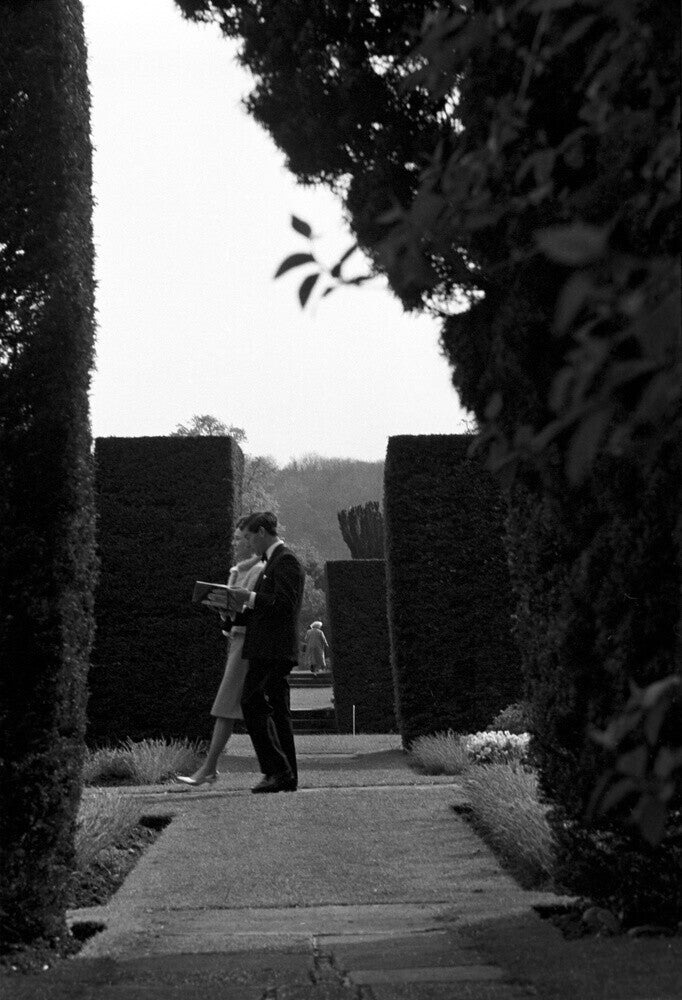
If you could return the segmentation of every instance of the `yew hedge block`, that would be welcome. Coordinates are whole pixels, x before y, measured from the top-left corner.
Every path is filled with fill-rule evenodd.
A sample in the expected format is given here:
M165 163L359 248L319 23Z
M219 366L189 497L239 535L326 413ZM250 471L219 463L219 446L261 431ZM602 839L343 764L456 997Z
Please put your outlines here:
M327 561L326 566L328 615L330 624L329 637L332 653L334 702L339 732L352 732L353 706L355 706L356 733L387 733L396 731L395 702L391 667L386 604L386 580L384 559Z
M195 579L226 582L231 561L231 541L239 505L243 467L242 452L229 437L144 437L140 438L99 438L96 443L96 479L101 577L95 605L97 629L91 674L88 740L92 743L110 743L126 737L188 736L205 738L210 734L209 710L222 674L227 647L215 614L190 603Z
M384 512L385 516L390 639L398 718L404 745L409 745L416 737L448 729L469 733L484 728L501 709L521 696L522 687L519 654L512 636L512 601L503 535L506 506L491 475L467 454L471 438L467 434L390 437L385 466Z

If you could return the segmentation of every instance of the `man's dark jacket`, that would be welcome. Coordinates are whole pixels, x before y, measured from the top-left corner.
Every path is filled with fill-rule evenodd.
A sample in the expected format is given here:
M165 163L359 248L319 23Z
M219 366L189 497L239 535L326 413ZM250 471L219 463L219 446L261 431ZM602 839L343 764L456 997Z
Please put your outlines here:
M282 543L272 553L255 587L255 603L253 609L248 613L247 626L242 656L246 659L285 660L291 662L292 666L298 662L298 620L302 605L305 576L304 569L295 554Z

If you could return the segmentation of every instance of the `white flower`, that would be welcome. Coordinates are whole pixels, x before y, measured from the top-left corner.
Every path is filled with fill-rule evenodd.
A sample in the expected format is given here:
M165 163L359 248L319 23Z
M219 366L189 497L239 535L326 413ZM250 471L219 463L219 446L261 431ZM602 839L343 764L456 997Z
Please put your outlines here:
M468 755L473 763L505 763L524 760L526 756L530 739L529 734L514 735L507 731L494 731L490 732L478 732L464 737L464 742Z

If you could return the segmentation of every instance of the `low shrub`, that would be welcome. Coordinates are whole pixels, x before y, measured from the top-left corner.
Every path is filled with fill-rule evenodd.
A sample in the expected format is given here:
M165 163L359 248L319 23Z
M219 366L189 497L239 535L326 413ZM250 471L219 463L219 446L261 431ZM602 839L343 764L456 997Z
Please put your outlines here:
M462 773L469 765L469 758L464 743L464 738L450 730L430 735L426 735L416 738L410 748L410 757L413 764L421 771L428 774L439 774L456 775Z
M163 783L171 779L178 772L191 773L198 768L202 757L202 743L185 739L180 740L148 739L137 741L128 739L117 747L90 751L87 755L83 772L85 784L92 785L115 783L146 785Z
M162 783L171 779L178 772L191 773L199 767L202 756L200 743L185 738L181 740L175 739L168 742L163 739L149 739L136 742L128 738L121 746L129 754L134 780L141 785Z
M554 863L554 847L552 834L546 817L547 807L539 802L537 791L537 777L531 770L515 764L486 764L467 770L465 783L474 823L484 837L508 864L520 882L527 888L541 888L551 880Z
M133 771L131 759L122 748L101 748L87 753L83 768L83 781L85 785L120 784L133 784Z
M77 872L82 873L90 866L100 853L122 839L135 825L139 819L139 805L129 796L117 789L93 789L85 793L81 801L77 822L75 843Z
M475 733L465 737L465 746L472 763L481 764L489 764L522 763L526 761L530 738L529 734L515 735L508 731L487 731Z
M514 702L501 711L486 728L487 731L506 731L514 735L521 735L533 731L530 706L525 702Z

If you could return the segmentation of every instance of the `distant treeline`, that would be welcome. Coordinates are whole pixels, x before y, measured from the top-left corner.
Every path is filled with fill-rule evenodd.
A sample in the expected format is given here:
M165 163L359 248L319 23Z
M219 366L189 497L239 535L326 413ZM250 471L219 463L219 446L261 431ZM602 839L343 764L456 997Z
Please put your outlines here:
M337 515L338 510L373 500L382 502L384 461L371 462L342 458L328 458L312 455L293 460L284 467L272 471L272 480L268 487L279 504L279 515L284 535L289 543L300 546L311 545L323 561L350 558L349 551L341 536Z

